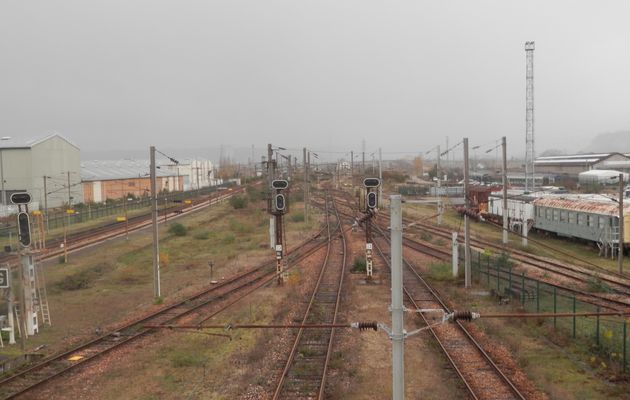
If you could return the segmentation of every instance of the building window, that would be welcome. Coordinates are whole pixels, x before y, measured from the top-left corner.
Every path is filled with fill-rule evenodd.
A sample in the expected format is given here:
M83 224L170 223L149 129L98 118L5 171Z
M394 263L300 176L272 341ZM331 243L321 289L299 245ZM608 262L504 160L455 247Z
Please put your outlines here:
M576 213L572 212L569 212L568 215L568 223L571 224L575 224L576 222Z
M547 220L551 220L552 218L552 210L550 209L546 209L546 218Z
M585 225L585 214L579 213L577 216L577 224L580 225Z
M599 225L598 223L599 229L604 229L606 226L606 217L602 216L601 216L599 218Z
M558 221L559 219L559 210L553 210L553 219L554 221Z
M593 217L591 215L587 214L586 217L586 225L590 227L592 227L594 224Z
M560 214L560 221L566 223L568 218L567 215L567 211L561 211Z

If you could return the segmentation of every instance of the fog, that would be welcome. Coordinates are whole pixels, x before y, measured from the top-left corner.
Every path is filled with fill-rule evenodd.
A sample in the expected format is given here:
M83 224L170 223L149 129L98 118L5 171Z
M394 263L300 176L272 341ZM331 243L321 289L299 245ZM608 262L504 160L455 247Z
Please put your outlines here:
M385 154L421 153L449 139L451 145L469 136L471 146L492 147L499 137L506 135L511 156L525 153L525 41L535 41L535 132L537 153L553 147L568 152L578 151L598 133L630 129L630 23L630 3L626 1L589 2L561 1L548 2L462 1L434 2L402 1L258 1L146 1L110 0L4 1L0 3L0 135L18 137L37 137L54 130L72 139L85 151L146 150L150 144L169 149L248 148L254 144L257 156L269 142L289 148L307 147L323 152L360 151L363 139L369 152L381 146ZM610 151L624 150L611 145Z

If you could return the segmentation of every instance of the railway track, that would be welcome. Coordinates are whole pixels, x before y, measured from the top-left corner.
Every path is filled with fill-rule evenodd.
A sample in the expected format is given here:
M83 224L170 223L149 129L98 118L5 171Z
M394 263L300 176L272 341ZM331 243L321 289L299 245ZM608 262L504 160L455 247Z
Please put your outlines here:
M429 330L473 399L488 399L492 400L519 399L523 400L526 398L468 331L463 323L457 321L452 324L442 324L429 328ZM411 309L442 309L447 313L452 312L441 299L437 293L421 276L412 265L403 256L403 289ZM387 266L391 269L390 256L384 249L389 247L388 237L380 236L374 242L377 251ZM431 325L433 321L428 320L423 313L418 313L426 325Z
M330 328L322 329L308 329L300 328L297 332L288 358L285 364L272 399L322 399L324 395L328 364L331 356L335 330ZM326 209L328 236L328 243L326 256L309 302L301 320L301 324L336 324L346 262L346 242L340 219L333 200L326 200ZM330 218L331 212L336 220L335 227L331 227Z
M0 399L13 399L60 376L76 370L101 356L143 337L153 334L159 330L147 327L174 323L191 314L203 312L207 319L208 313L213 316L224 310L256 289L276 280L275 259L230 278L220 284L206 288L191 296L148 315L144 316L73 348L40 361L24 370L16 371L12 375L0 380ZM295 247L289 254L292 265L316 252L329 242L323 229Z
M130 218L128 227L118 222L92 228L86 231L72 233L67 236L66 241L67 252L70 252L115 238L120 237L126 234L138 231L145 228L151 224L151 214L149 213ZM228 193L219 193L214 196L209 196L208 198L195 200L190 207L183 208L179 206L169 208L162 210L162 214L158 219L158 223L166 222L194 212L198 210L224 201L237 194L241 193L244 189L240 188ZM39 250L38 259L40 261L51 259L64 253L64 249L59 246L63 243L63 238L58 237L47 241L47 248ZM12 268L16 268L20 264L16 256L9 254L2 254L0 257L0 263L8 263Z
M549 286L569 292L576 296L581 301L610 310L624 310L630 308L630 280L617 274L612 273L608 275L581 267L563 263L558 261L551 260L514 249L510 249L510 257L526 267L534 268L544 271L550 275L538 278ZM412 239L408 235L403 238L403 244L407 247L432 256L446 262L450 262L451 252L424 242ZM551 274L554 274L583 286L587 286L595 280L600 279L608 284L616 292L611 294L585 291L578 288L573 285L561 284L551 279ZM436 227L420 222L411 222L407 217L403 221L408 232L412 230L429 232L451 242L451 232L446 229ZM481 251L490 248L498 252L504 251L503 247L492 242L476 238L471 238L471 247ZM380 229L386 229L385 225L389 225L389 215L379 214L376 226ZM354 218L351 200L345 195L348 211L344 212L345 217Z

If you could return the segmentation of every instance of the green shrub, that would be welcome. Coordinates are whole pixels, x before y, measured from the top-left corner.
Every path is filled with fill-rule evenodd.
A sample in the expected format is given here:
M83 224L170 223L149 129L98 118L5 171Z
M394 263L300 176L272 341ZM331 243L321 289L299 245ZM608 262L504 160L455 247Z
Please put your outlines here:
M429 265L429 275L431 279L439 281L450 281L455 279L452 274L452 266L448 263L433 263Z
M352 267L351 271L354 272L366 272L366 262L365 258L361 257L355 257Z
M168 232L175 235L176 236L185 236L187 233L187 228L183 225L179 223L174 223L169 226Z
M198 232L193 235L194 238L200 240L205 240L209 239L210 234L209 231L200 231L202 232Z
M305 219L304 213L302 212L296 212L289 215L292 222L298 223L299 222L303 222Z
M246 207L247 205L247 198L243 196L234 196L229 199L229 204L235 209L242 209Z

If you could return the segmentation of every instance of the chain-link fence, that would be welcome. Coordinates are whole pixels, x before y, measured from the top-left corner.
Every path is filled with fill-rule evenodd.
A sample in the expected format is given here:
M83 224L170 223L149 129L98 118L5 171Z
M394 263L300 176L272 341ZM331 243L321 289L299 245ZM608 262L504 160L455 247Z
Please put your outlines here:
M127 214L132 214L135 210L150 209L150 197L144 197L134 198L131 200L122 199L109 201L105 203L78 204L73 207L74 213L68 214L65 209L60 209L50 210L46 225L48 231L60 228L67 224L69 226L76 224L111 216L124 216L126 209ZM158 206L160 209L174 206L178 203L186 199L207 195L220 189L216 187L206 187L196 190L168 193L164 193L158 196ZM0 227L0 237L8 237L16 234L16 228L14 219L8 219L6 224Z
M545 313L577 313L614 311L587 302L585 298L581 299L574 293L556 285L550 284L528 276L523 272L512 271L516 263L506 254L494 254L487 250L483 252L471 250L471 273L473 281L490 289L504 302L518 302L522 309L528 312ZM627 369L627 358L628 320L622 317L600 316L587 317L573 316L567 317L541 318L540 323L551 327L559 334L585 345L600 357L617 366L625 373ZM607 291L606 287L594 281L593 290ZM463 247L459 253L463 262Z

